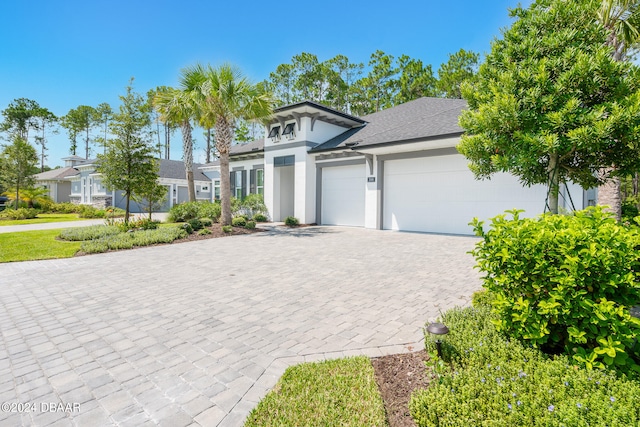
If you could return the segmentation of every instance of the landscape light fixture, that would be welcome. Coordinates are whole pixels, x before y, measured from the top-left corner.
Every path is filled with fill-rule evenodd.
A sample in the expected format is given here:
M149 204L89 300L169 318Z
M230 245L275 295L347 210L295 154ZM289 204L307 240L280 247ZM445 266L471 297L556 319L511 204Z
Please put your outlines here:
M449 333L448 327L441 323L432 323L428 325L427 330L430 334L438 336L438 337ZM441 350L442 340L439 338L435 340L438 356L442 360L442 348Z

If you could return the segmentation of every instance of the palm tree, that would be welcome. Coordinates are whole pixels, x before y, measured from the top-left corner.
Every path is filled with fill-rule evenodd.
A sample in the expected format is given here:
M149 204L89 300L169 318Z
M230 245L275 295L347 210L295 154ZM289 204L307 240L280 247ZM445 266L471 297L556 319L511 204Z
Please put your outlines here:
M597 19L608 31L607 43L612 49L612 56L617 61L627 61L627 52L637 46L640 41L640 0L602 0L601 6L598 12ZM609 205L612 212L619 221L621 217L620 177L611 175L615 167L603 168L599 173L602 179L607 180L598 189L598 204L603 205Z
M196 201L193 168L193 145L191 120L196 115L194 105L192 94L186 91L167 87L167 91L158 91L153 101L154 108L159 112L160 118L163 122L181 126L181 130L183 141L183 159L185 166L189 201Z
M198 64L183 71L183 83L188 82L194 89L194 99L198 107L200 123L206 128L215 128L216 149L219 155L221 180L221 225L229 225L231 221L229 157L229 153L237 120L264 120L273 113L273 103L271 95L263 91L244 76L239 69L229 64L224 64L218 67L204 66Z
M24 188L17 190L14 188L2 194L8 197L10 201L14 202L17 200L27 203L27 208L33 208L35 203L41 204L50 201L52 201L49 195L48 189L41 187L31 187L29 188ZM16 208L17 210L17 203Z

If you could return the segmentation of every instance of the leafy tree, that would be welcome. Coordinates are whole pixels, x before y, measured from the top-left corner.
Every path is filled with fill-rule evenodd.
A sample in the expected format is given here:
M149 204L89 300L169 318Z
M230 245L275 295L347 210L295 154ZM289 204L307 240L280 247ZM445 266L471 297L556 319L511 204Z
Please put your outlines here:
M37 171L38 156L34 147L26 141L16 134L13 138L12 144L5 146L0 154L0 183L3 188L11 188L14 195L15 207L18 210L18 202L20 198L21 191L25 188L33 186L34 180L33 176Z
M133 200L146 207L146 211L149 215L149 220L152 220L152 213L158 210L166 199L168 195L168 191L167 186L161 184L156 180L148 180L141 185L132 195Z
M362 63L351 63L347 57L343 55L338 55L325 62L327 68L330 72L328 78L327 99L332 107L347 113L351 113L351 99L353 95L353 86L362 73L364 66Z
M269 79L261 84L263 86L263 90L274 94L274 98L279 105L287 105L293 103L296 98L294 95L294 88L296 80L296 73L292 64L280 64L275 71L270 73Z
M104 149L103 154L106 150L106 146L108 127L109 121L112 117L113 113L111 106L107 103L101 103L96 107L94 119L95 119L95 124L101 124L103 127L103 133L102 142Z
M90 130L98 123L99 115L96 109L90 106L80 105L76 109L72 109L62 118L61 123L62 126L67 129L71 142L71 151L73 155L76 155L77 145L77 137L81 132L85 132L85 158L89 159L90 151Z
M206 123L211 123L215 129L216 143L216 149L220 156L221 190L221 225L227 225L231 223L231 204L229 161L229 153L233 138L234 129L238 120L259 120L268 117L272 112L272 99L270 95L261 91L259 86L251 83L236 67L226 64L214 68L209 65L205 67L199 64L185 70L183 74L193 83L193 96L196 101L201 119Z
M97 171L102 174L105 187L112 191L117 189L124 192L126 201L125 214L125 223L129 223L130 211L130 200L134 194L141 194L153 183L157 181L159 168L158 161L154 157L154 151L151 136L150 106L142 96L134 92L132 86L133 78L126 90L126 95L120 97L122 102L118 112L114 114L110 126L111 133L115 138L108 140L106 153L97 155Z
M618 61L628 60L628 53L636 52L640 41L640 0L603 0L597 12L596 18L608 31L607 45L611 47L613 58ZM615 166L601 169L599 172L606 181L598 188L598 203L602 205L608 205L610 210L619 221L621 219L622 207L620 190L621 186L620 178L614 172Z
M587 189L603 181L593 172L608 165L616 165L618 173L630 173L640 166L638 143L640 139L640 70L634 65L615 61L607 44L607 29L592 20L594 3L589 0L568 2L561 0L537 0L528 9L516 8L510 12L517 19L511 27L503 32L503 38L493 42L491 52L480 67L477 80L462 83L462 93L470 108L461 114L460 124L466 131L457 149L471 161L470 168L478 178L489 178L493 173L501 171L514 173L524 185L545 184L549 186L548 206L551 212L558 213L558 192L561 183L572 181Z
M329 70L324 63L320 63L316 55L305 52L293 57L293 66L296 71L297 78L294 84L294 88L298 94L296 101L309 100L317 102L322 102L326 99L327 81L327 77Z
M424 66L421 60L413 59L406 55L402 55L397 61L400 74L397 85L398 91L395 97L394 104L400 104L426 96L436 96L436 78L434 77L431 65Z
M8 107L2 112L4 119L0 126L0 131L10 133L10 139L16 136L25 141L28 141L30 129L38 129L38 124L37 117L41 108L37 102L26 98L19 98L10 103Z
M36 119L38 122L37 127L41 132L41 134L34 137L37 144L41 146L41 172L45 172L45 167L44 160L45 162L47 148L46 131L47 127L53 125L58 119L54 114L47 109L42 107L37 109L36 115Z
M442 64L438 70L438 79L436 83L436 89L444 98L454 98L461 99L462 97L460 86L464 81L473 79L476 75L479 62L479 54L461 49L457 52L449 55L448 61Z
M378 50L372 54L368 65L371 67L369 73L364 77L358 80L355 84L354 102L352 106L354 113L360 115L373 113L393 106L397 90L397 83L396 76L399 70L393 66L394 62L394 57Z

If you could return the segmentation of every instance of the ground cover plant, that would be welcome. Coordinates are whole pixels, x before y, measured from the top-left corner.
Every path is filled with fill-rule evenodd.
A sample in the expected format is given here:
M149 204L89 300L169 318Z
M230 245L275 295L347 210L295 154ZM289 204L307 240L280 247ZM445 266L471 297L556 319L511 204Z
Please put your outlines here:
M0 233L0 263L5 262L14 262L40 259L68 258L73 256L80 249L81 242L57 240L56 238L61 230L38 230L36 231L29 231L9 233Z
M317 425L322 426L386 426L386 421L384 407L378 391L371 362L367 357L358 357L312 363L305 363L288 368L277 384L249 415L244 427L262 426L276 426L280 427Z
M523 345L520 341L507 338L496 330L494 323L498 318L487 305L480 303L477 307L452 309L443 315L442 320L450 329L443 346L443 360L437 357L433 336L425 335L426 347L431 355L435 377L428 388L413 394L409 408L418 426L473 425L512 426L620 426L640 425L640 407L637 400L640 395L640 383L611 371L572 366L572 360L566 355L549 356L534 348Z
M592 207L569 215L543 215L536 218L519 218L519 211L511 211L492 219L490 229L485 230L481 221L475 221L476 234L482 238L473 252L478 262L478 268L484 273L483 286L489 290L497 329L515 339L521 340L548 353L567 353L574 363L591 368L609 368L640 378L640 349L636 339L640 334L640 320L630 315L630 309L640 303L640 228L622 226L600 207Z

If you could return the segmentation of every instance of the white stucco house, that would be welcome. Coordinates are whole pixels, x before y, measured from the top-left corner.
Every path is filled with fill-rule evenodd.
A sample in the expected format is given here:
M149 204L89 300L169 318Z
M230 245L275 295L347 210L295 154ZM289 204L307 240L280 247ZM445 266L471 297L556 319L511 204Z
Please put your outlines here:
M233 148L230 157L232 193L237 196L253 193L262 193L272 219L279 222L288 216L294 216L304 223L351 226L382 229L460 234L472 234L472 228L467 224L475 217L486 219L513 208L524 209L528 217L544 212L547 190L546 186L523 187L516 177L505 173L497 174L491 180L477 181L468 167L468 161L455 150L463 131L458 125L458 117L467 104L461 99L421 98L398 106L363 117L355 117L310 101L301 102L276 109L263 139ZM575 184L561 189L560 201L563 208L571 210L570 198L577 210L594 203L594 195ZM220 170L216 163L200 168L208 175ZM219 187L219 180L213 180L214 188Z
M274 221L281 221L293 215L303 223L395 230L460 234L472 234L474 230L468 224L475 217L486 219L514 208L526 210L524 216L534 216L544 211L547 194L546 186L523 187L516 177L506 173L496 174L491 180L477 181L468 167L468 161L455 150L463 131L458 125L458 117L467 104L462 100L435 98L422 98L363 117L355 117L314 102L306 101L277 108L271 117L263 138L231 148L230 159L231 194L240 199L251 193L262 194L270 215ZM49 188L54 199L105 206L111 205L122 207L124 200L120 191L108 192L102 185L93 161L69 156L64 168L36 175L38 181ZM188 200L184 166L182 161L160 160L160 182L166 185L168 197L163 210ZM220 169L218 161L207 165L195 165L196 192L198 201L220 199ZM595 203L595 192L584 190L576 184L561 188L560 204L565 210L580 209Z

